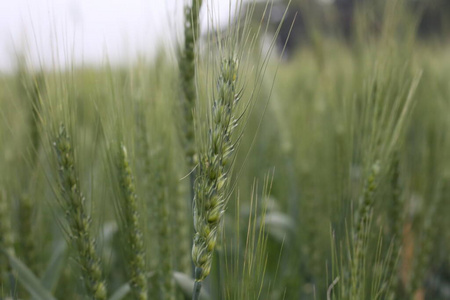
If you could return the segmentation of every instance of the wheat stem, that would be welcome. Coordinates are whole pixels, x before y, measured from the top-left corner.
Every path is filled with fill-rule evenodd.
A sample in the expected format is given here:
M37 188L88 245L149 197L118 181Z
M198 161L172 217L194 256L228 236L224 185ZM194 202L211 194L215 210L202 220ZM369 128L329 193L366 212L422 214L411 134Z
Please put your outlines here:
M200 281L195 281L194 286L193 295L192 300L197 300L199 299L202 285L202 282ZM196 268L196 272L200 269Z

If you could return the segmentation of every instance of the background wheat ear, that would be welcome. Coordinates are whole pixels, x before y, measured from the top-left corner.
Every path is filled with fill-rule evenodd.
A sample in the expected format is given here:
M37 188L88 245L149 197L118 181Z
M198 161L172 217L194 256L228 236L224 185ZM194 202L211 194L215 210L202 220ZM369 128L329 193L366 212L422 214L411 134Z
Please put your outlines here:
M189 175L188 190L181 181L178 188L179 194L175 203L177 210L176 221L181 229L179 232L173 232L180 242L179 251L175 250L178 259L176 267L187 274L192 274L192 264L190 256L186 255L190 245L187 241L186 237L192 235L192 226L189 225L190 214L187 214L188 208L192 206L192 200L194 196L193 184L195 179L195 166L197 163L197 159L195 143L195 116L196 106L198 102L196 85L197 75L197 65L199 60L200 16L203 0L192 0L189 6L185 6L184 21L184 43L178 51L178 67L180 75L180 83L181 87L180 104L182 114L181 121L177 123L179 139L183 148L186 163L187 167L186 171Z
M179 51L179 64L180 78L182 90L182 101L181 105L183 113L183 120L181 140L183 145L189 170L192 170L196 163L195 158L196 151L195 146L195 139L194 118L197 100L196 79L196 71L198 59L198 47L200 35L200 25L199 27L200 11L202 6L203 0L192 0L191 4L185 7L184 24L184 45Z
M121 141L117 147L115 160L117 176L117 183L119 187L119 194L117 202L117 212L120 218L119 223L123 237L124 251L127 259L130 285L132 290L133 297L140 300L144 300L148 297L146 257L145 258L144 240L141 227L142 223L141 218L139 200L136 191L133 174L131 169L126 147Z
M86 206L86 200L80 189L79 179L75 167L75 158L70 137L67 132L65 125L61 124L57 135L53 145L57 161L59 178L60 193L61 195L63 208L66 212L66 217L69 229L69 240L71 244L75 249L77 253L77 260L80 266L83 279L87 294L90 298L102 300L107 298L107 292L105 283L103 277L101 264L95 249L95 241L91 236L90 226L91 222Z
M14 239L12 227L11 221L12 222L10 213L11 209L11 204L3 187L0 187L0 248L12 255L14 254ZM7 257L1 252L0 259L0 287L2 287L2 297L12 292L10 291L9 276L11 269L9 265Z

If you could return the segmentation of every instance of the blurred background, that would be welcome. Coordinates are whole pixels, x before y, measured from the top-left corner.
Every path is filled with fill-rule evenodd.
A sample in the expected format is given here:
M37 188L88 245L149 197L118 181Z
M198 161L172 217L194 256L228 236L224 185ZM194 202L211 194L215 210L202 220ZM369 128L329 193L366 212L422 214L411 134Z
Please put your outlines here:
M355 39L363 24L356 21L356 15L366 20L370 27L364 34L379 35L382 28L384 6L381 1L365 0L281 0L275 6L275 12L272 16L272 23L276 24L281 20L285 10L290 2L290 7L280 33L278 41L279 47L287 43L287 55L303 44L314 39L315 35L319 33L330 37L341 38L349 42ZM448 41L450 24L450 1L442 0L405 0L406 5L412 13L419 38L425 40L436 40L442 42ZM364 14L357 14L358 10L364 7ZM292 32L288 40L289 32L293 23Z
M12 71L15 66L15 56L20 52L26 51L33 61L33 65L62 65L70 63L99 64L108 59L115 63L126 63L132 61L138 54L151 57L155 55L158 48L165 45L167 51L173 51L173 44L179 37L181 31L184 5L186 4L184 0L141 0L119 1L98 0L94 1L80 0L18 0L18 1L0 1L0 71ZM215 18L222 20L228 20L229 1L212 0L208 2L209 9L215 8ZM203 15L207 11L206 6Z
M0 71L12 71L15 66L15 56L24 50L32 59L34 65L62 65L70 63L98 64L108 59L116 63L126 63L132 61L138 54L153 57L160 46L166 46L166 51L172 51L174 43L180 40L181 22L185 0L145 0L115 1L99 0L95 1L79 0L18 0L18 1L0 1ZM383 7L379 1L363 0L292 0L278 39L279 48L285 43L292 23L292 34L287 44L286 56L290 56L293 50L310 41L318 32L350 41L357 33L354 17L356 8L363 4L370 7L371 13L366 16L372 21L371 26L374 33L381 28L381 19ZM421 39L447 40L449 36L450 10L450 0L405 0L418 17L418 33ZM207 27L207 12L215 11L214 15L215 23L226 26L230 9L230 1L209 0L203 10L203 32ZM275 0L270 22L274 29L281 20L289 0ZM236 0L232 0L231 6L235 5ZM259 1L262 7L266 1Z

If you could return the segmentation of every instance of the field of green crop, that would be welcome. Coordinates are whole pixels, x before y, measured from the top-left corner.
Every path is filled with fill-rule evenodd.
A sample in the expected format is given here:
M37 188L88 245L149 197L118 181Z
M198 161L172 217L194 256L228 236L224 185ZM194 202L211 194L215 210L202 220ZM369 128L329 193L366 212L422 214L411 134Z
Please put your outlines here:
M225 31L200 34L198 13L203 1L193 0L185 15L184 39L170 53L177 53L175 58L162 52L155 60L142 59L133 65L36 70L29 67L26 55L18 59L19 67L15 75L0 75L0 299L140 299L197 299L276 300L280 299L403 300L444 300L450 298L450 47L440 40L417 38L417 18L402 1L384 1L385 5L376 23L364 7L355 11L355 34L351 40L313 30L311 38L285 60L275 46L276 29L268 30L264 21L271 12L271 5L239 10L242 17ZM268 47L261 47L261 37L269 35L273 40Z

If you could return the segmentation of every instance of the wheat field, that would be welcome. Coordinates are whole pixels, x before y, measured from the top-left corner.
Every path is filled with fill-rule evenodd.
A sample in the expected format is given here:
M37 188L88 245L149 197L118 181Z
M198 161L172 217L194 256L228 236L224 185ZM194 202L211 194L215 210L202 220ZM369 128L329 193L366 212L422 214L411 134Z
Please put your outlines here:
M30 68L26 54L18 56L15 74L0 74L0 299L140 299L240 299L246 299L437 300L450 299L450 57L448 41L438 37L423 37L419 34L420 14L410 8L407 0L363 2L353 13L354 32L350 38L324 29L314 18L304 19L308 33L297 50L289 50L289 42L278 42L286 27L293 41L295 24L288 17L296 2L283 12L279 25L268 24L274 11L273 3L236 4L237 16L226 29L200 31L202 0L192 0L185 8L183 36L170 52L162 49L155 60L143 58L123 67L105 63L102 67Z

